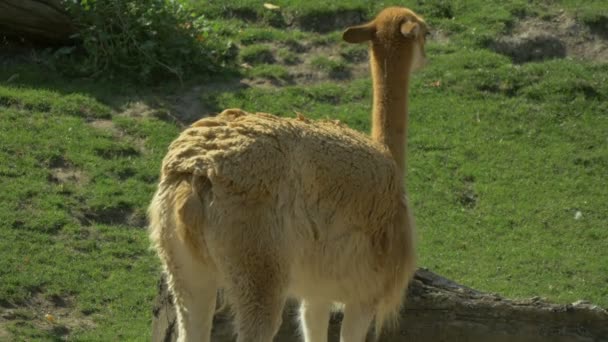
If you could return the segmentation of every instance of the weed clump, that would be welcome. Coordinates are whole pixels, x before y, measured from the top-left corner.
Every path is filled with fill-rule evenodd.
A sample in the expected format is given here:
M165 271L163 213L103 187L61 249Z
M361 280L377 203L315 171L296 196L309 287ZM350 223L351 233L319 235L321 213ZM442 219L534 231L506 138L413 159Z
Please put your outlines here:
M278 51L278 55L283 63L287 65L295 65L301 63L301 60L297 54L291 51L284 49L282 49Z
M339 79L348 78L350 75L350 71L347 64L342 60L330 59L322 56L314 58L311 62L311 65L315 68L322 71L326 72L330 78L335 79Z
M271 64L262 64L255 67L248 72L248 76L251 77L256 78L256 77L268 79L268 80L281 81L281 80L285 81L289 80L291 76L287 70L283 67L279 65Z
M122 77L145 81L159 81L171 76L181 79L185 75L194 73L211 74L219 72L233 61L236 56L235 48L230 40L225 39L218 34L220 28L213 24L203 16L195 16L185 7L177 1L153 0L104 1L90 0L84 0L77 2L68 2L67 7L79 29L79 33L74 37L82 45L62 48L54 53L62 69L68 73L96 77L113 78Z
M244 62L252 64L259 64L264 63L269 64L275 62L275 57L274 59L273 53L269 47L261 45L254 45L244 48L241 52L241 58Z

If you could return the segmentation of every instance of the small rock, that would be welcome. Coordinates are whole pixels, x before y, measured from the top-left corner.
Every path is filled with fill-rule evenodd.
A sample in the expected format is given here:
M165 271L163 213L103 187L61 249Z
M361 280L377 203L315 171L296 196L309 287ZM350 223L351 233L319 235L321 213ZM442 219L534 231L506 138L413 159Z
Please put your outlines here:
M269 3L264 3L263 6L267 9L272 10L276 10L280 8L279 6Z
M57 322L56 321L55 317L51 314L47 314L49 313L45 314L45 318L48 322L53 324Z
M581 306L586 306L591 305L591 302L590 302L586 300L579 300L577 301L572 303L572 306L576 307Z
M10 310L6 310L8 311L2 313L1 317L4 319L8 320L12 320L16 318L16 316L14 312Z
M580 220L582 217L582 213L581 211L577 211L575 214L574 219L576 220Z

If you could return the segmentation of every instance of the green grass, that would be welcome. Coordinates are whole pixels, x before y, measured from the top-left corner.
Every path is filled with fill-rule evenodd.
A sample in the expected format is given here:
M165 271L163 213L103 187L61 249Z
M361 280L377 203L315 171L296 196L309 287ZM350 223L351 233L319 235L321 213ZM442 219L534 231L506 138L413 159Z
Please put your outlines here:
M149 335L149 305L155 294L155 279L159 270L154 256L148 249L148 238L144 229L121 222L120 214L133 215L140 222L154 187L163 150L178 131L174 125L151 119L142 122L127 118L113 118L117 125L130 135L120 139L108 132L91 127L86 122L93 118L111 118L110 108L85 94L66 94L30 88L0 86L2 105L0 109L0 130L4 131L0 151L0 210L2 238L0 244L3 256L0 260L0 303L6 307L27 305L35 295L50 301L54 296L75 298L73 311L96 324L96 330L71 330L70 335L79 340L139 339ZM55 333L24 322L30 320L19 316L7 329L24 340L51 338ZM76 170L82 175L79 181L59 182L52 175L60 168ZM135 139L145 139L144 150L134 143Z
M278 57L279 57L281 62L286 65L293 65L297 64L301 62L301 60L297 54L293 52L288 49L280 49L277 53Z
M240 53L241 59L245 62L252 64L267 64L275 62L275 58L271 48L267 46L263 45L251 45L243 48Z
M407 183L417 223L420 265L474 288L513 297L543 296L562 304L583 298L608 308L608 255L606 250L608 143L608 64L575 61L567 59L515 65L507 58L487 49L489 39L510 29L519 17L554 15L562 8L592 25L606 19L602 1L578 2L565 0L552 2L410 1L403 3L425 14L433 27L448 33L449 43L428 42L429 65L415 75L411 85L409 147ZM0 86L0 274L0 309L13 310L14 318L0 322L18 340L59 340L65 338L82 341L150 340L151 309L160 267L148 244L143 215L155 188L160 164L166 148L181 128L160 116L129 117L118 113L128 99L155 97L160 92L177 92L171 84L158 89L126 83L98 83L90 80L62 78L43 65L11 64L0 70ZM289 65L301 61L300 54L315 45L331 46L339 41L339 32L313 33L297 20L353 9L368 17L389 2L377 3L355 0L331 4L293 0L277 1L283 19L295 24L284 28L275 14L268 16L258 1L199 2L220 31L241 43L240 58L254 65L241 76L290 81ZM212 88L201 95L207 105L217 109L235 107L293 117L295 110L309 117L338 119L356 129L368 132L371 106L371 81L367 78L282 87ZM44 322L39 313L29 309L35 299L51 302L58 297L70 299L71 316L88 324L74 324L59 320L55 326ZM341 46L339 60L317 55L310 63L323 72L343 71L367 57L363 46ZM111 129L98 128L90 122L97 120L111 121ZM276 58L274 65L259 56L270 53ZM61 178L57 173L63 170L75 173L73 177Z
M342 75L348 75L349 71L348 64L344 60L340 59L333 59L327 58L323 56L319 56L312 59L311 64L313 68L320 70L327 74L329 78L336 79L342 77Z
M297 30L292 30L276 29L265 26L260 27L256 26L247 26L242 28L241 32L238 33L238 37L241 44L246 46L257 43L272 42L287 42L293 40L302 40L307 35Z
M340 55L345 61L350 62L362 62L368 60L368 54L367 47L363 44L351 45L353 44L347 44L343 49Z
M259 78L263 78L271 80L288 80L290 77L289 73L286 68L280 65L266 64L261 64L254 67L248 71L247 75L250 77Z
M60 96L57 92L24 88L14 88L0 87L0 105L10 107L31 111L39 111L48 113L50 115L70 115L83 117L93 119L106 119L110 118L110 109L106 106L97 102L89 96L82 94L75 93L64 96Z

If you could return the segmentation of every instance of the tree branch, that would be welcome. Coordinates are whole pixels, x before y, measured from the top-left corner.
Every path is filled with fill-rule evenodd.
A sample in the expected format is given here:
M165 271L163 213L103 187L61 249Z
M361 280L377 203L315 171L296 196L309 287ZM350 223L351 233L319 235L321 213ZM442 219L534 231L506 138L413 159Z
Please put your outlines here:
M523 300L509 300L494 294L483 293L461 285L424 269L419 269L409 288L407 301L401 313L401 321L398 328L390 334L383 335L379 340L383 342L422 341L480 342L491 341L522 341L555 342L578 341L608 341L608 312L604 309L586 302L578 302L566 305L560 305L549 303L537 297ZM159 282L159 294L154 307L153 328L152 336L154 341L175 341L176 337L174 309L163 278ZM297 323L297 309L294 302L287 304L284 314L283 324L275 340L277 342L301 341ZM224 342L235 341L230 316L223 311L215 316L212 341ZM329 341L338 341L339 327L341 316L336 314L331 321Z

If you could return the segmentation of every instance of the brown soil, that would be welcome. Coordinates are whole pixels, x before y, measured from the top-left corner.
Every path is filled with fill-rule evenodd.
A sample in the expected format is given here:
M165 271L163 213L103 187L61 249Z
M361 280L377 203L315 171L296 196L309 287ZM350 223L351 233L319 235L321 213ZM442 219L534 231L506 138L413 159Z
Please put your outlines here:
M225 11L223 15L228 18L235 18L249 22L259 22L263 21L271 26L279 28L296 28L305 31L321 33L325 33L342 29L348 26L359 24L365 21L366 17L366 13L360 9L316 10L304 15L288 11L276 10L267 11L263 19L261 13L244 7L239 9L230 9Z
M94 328L95 324L90 318L83 315L74 308L73 302L73 298L68 296L64 297L54 296L50 298L46 298L43 294L37 293L26 303L18 307L8 307L0 306L0 340L7 341L13 336L8 330L8 326L22 324L26 322L33 325L36 329L47 332L51 335L62 339L66 337L74 330L86 330Z
M166 97L167 106L169 109L167 113L172 120L183 126L186 126L199 119L217 113L218 109L213 103L203 100L211 93L236 91L245 88L249 86L245 80L235 80L219 81L196 85L178 94L173 94Z
M123 205L119 205L115 207L91 209L84 210L83 212L73 213L76 218L80 221L83 226L89 226L92 222L113 225L125 225L130 227L145 228L147 223L145 213L134 210L131 207Z
M244 78L243 83L249 86L264 87L277 87L289 85L308 85L325 82L337 82L350 80L369 76L369 66L366 52L363 58L348 62L346 70L342 72L333 73L320 69L311 62L317 57L322 56L330 60L339 61L343 58L341 55L345 49L346 45L326 44L316 44L312 42L304 42L296 47L278 43L272 43L264 44L270 47L274 52L284 47L298 54L298 61L295 63L289 63L281 62L279 57L279 64L287 70L290 76L287 80L279 81L271 80L263 78ZM249 65L243 65L244 68L249 68Z
M551 19L545 20L536 17L523 19L516 24L510 34L499 38L490 45L496 51L511 57L515 63L520 63L557 58L573 58L601 62L608 62L608 28L598 25L588 25L565 13L561 13Z
M76 168L72 165L66 160L62 158L56 158L50 161L49 165L50 171L48 178L49 181L60 184L70 184L81 185L85 184L88 180L87 175L83 171Z
M86 175L83 171L77 169L69 168L65 168L56 168L51 170L50 180L57 183L64 184L68 183L77 184L82 184L86 183L88 179Z
M95 128L102 130L110 131L110 132L118 134L118 130L115 125L113 121L109 120L95 120L88 123Z
M118 139L126 139L136 147L136 151L133 151L134 154L142 153L146 153L145 140L129 135L122 130L111 120L99 119L101 120L93 120L87 123L92 127L109 133L114 137ZM135 104L127 104L120 115L127 115L133 117L144 117L152 114L149 113L156 113L157 110L150 107L142 102L135 102Z
M297 82L300 84L307 84L325 82L330 81L334 82L366 77L370 74L367 56L358 61L349 63L347 71L341 75L332 76L325 71L318 70L312 65L311 61L318 56L324 56L331 60L340 60L341 49L333 46L317 46L312 48L308 53L303 55L303 63L293 68Z

